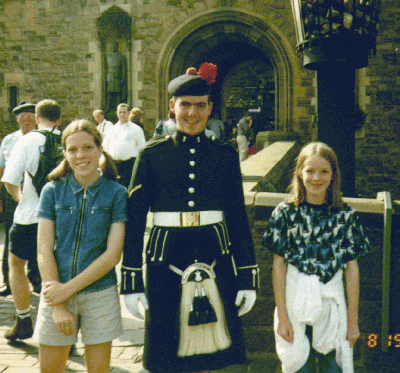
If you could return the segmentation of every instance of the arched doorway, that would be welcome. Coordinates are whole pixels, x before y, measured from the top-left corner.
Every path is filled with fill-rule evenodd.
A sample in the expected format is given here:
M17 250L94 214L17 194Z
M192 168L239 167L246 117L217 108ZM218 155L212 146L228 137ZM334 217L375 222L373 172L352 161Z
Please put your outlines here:
M296 58L290 48L273 26L266 24L257 15L232 11L214 11L205 12L181 25L175 30L164 44L157 62L158 94L158 105L160 117L165 117L169 98L166 91L169 80L174 77L184 73L186 68L190 66L198 68L202 62L206 61L218 64L218 72L217 83L213 86L212 97L215 109L225 120L230 113L240 117L246 109L252 108L256 109L260 108L265 118L262 119L266 126L271 126L271 122L275 122L276 128L282 130L290 129L292 113L292 59ZM235 84L237 89L249 99L241 98L242 107L234 107L229 101L230 96L227 92L234 90Z
M228 73L224 79L222 87L221 98L222 98L221 109L223 118L233 118L233 122L236 124L246 111L252 111L254 136L260 131L275 130L275 80L273 65L267 60L256 58L256 56L241 60Z

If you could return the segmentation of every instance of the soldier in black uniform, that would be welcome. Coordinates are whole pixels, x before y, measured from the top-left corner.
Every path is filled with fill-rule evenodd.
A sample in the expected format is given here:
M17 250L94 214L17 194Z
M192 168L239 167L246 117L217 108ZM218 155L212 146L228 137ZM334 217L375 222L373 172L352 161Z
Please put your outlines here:
M249 311L255 303L258 281L258 268L255 261L253 244L245 208L240 168L237 152L231 147L214 138L206 138L205 131L207 120L212 110L209 93L210 85L215 80L216 65L204 63L197 72L194 68L170 82L168 90L171 95L170 110L176 114L177 132L172 136L160 137L150 140L140 153L135 164L129 189L128 218L122 269L122 290L128 310L135 316L140 315L138 303L142 302L146 309L143 366L151 372L194 372L219 369L232 364L246 363L246 359L242 324L239 316ZM146 226L146 217L149 210L153 213L153 226L146 248L143 250L143 239Z

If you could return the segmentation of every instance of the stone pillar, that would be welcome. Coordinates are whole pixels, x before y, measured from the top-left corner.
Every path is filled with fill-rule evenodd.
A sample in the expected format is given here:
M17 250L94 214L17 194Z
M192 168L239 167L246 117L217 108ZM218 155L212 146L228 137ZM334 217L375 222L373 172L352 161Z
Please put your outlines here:
M346 63L333 63L322 67L317 71L318 83L318 141L324 142L334 149L338 157L340 170L342 175L342 189L344 196L351 197L355 196L355 125L354 121L355 103L354 84L355 86L355 69Z

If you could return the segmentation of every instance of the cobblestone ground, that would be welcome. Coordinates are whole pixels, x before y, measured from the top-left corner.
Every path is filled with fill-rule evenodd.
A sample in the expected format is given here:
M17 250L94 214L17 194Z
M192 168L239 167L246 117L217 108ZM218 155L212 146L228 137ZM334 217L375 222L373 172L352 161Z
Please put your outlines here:
M11 296L4 298L0 298L0 372L13 373L34 373L39 372L38 349L37 343L32 339L11 343L1 336L13 323L14 307ZM112 353L111 372L138 372L143 369L140 362L134 363L135 356L139 353L143 340L143 327L128 316L124 314L124 332L123 336L113 342ZM68 360L67 368L66 372L79 372L86 371L84 362L83 351L83 344L78 342L76 350ZM36 319L39 297L32 293L31 298L33 320Z

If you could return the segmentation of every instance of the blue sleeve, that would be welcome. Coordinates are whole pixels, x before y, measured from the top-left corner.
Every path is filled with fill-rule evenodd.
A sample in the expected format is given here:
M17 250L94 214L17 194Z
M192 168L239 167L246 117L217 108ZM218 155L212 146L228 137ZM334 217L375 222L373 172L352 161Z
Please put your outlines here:
M117 191L114 198L113 210L112 211L112 223L120 222L122 221L126 221L127 219L127 189L121 186Z
M43 218L54 221L56 220L55 205L55 190L53 182L48 182L43 188L40 197L38 215L39 218Z

